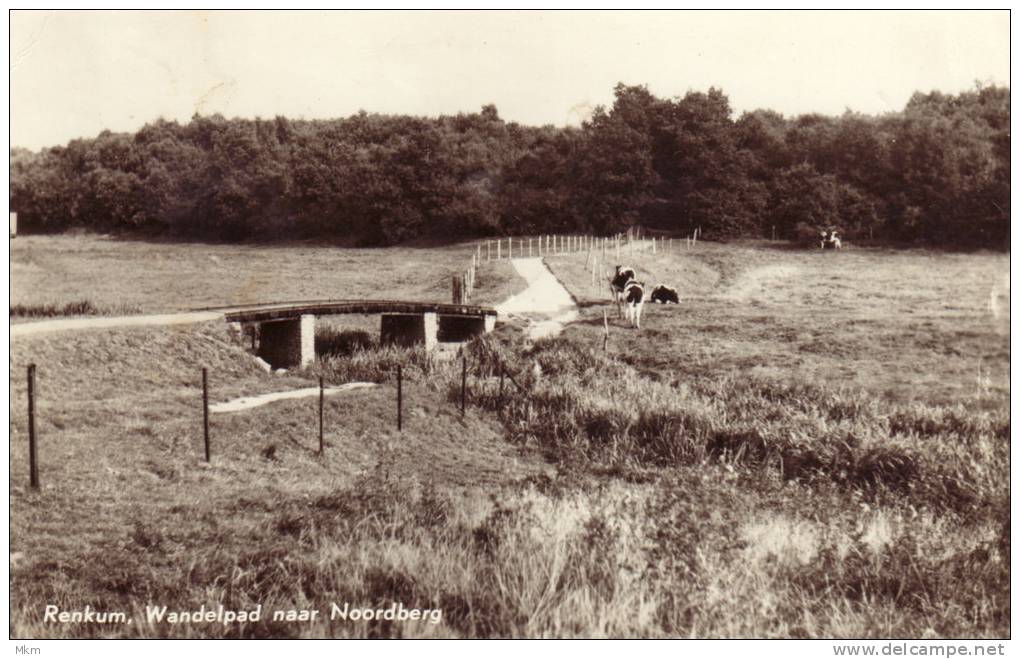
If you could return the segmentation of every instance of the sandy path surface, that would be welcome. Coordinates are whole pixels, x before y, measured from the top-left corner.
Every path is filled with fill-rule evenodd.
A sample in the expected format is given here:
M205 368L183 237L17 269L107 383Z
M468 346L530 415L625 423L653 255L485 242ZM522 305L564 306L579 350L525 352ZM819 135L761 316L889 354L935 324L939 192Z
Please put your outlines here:
M525 332L532 340L544 337L555 336L561 332L566 323L572 322L578 318L577 306L573 299L540 258L512 259L513 268L529 283L525 290L495 307L500 316L521 318L528 322Z
M90 329L116 328L123 327L169 325L197 323L224 318L222 312L202 311L204 312L186 312L170 314L144 315L113 317L93 317L52 320L14 324L10 326L10 337L26 336L51 332Z
M277 392L255 396L243 397L226 402L209 405L209 412L216 413L235 412L262 406L279 400L305 398L319 395L319 387L310 387L282 392ZM326 387L323 392L326 397L354 389L374 387L378 385L373 383L359 382L355 382L334 386Z

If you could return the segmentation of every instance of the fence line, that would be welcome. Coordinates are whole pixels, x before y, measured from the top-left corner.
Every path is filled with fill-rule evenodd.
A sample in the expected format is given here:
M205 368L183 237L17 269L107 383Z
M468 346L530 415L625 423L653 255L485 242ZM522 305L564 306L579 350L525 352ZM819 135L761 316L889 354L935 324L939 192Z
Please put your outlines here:
M39 473L37 461L35 424L36 364L30 364L27 369L28 381L28 396L29 472L31 489L39 489ZM531 389L521 384L505 360L501 356L490 353L475 362L480 374L483 366L489 367L490 372L499 374L499 386L500 400L505 394L505 380L509 380L520 393L529 394ZM211 442L209 422L209 367L202 367L201 373L204 457L206 463L211 462ZM318 420L318 456L325 456L324 428L324 377L319 375ZM402 411L404 399L402 365L398 364L396 368L396 386L397 428L399 432L403 430L403 416ZM462 417L466 415L468 395L467 391L469 364L467 355L463 355L461 369L460 411Z
M544 234L527 237L527 254L528 258L579 253L585 253L585 268L591 267L591 285L593 294L597 292L599 274L603 279L608 275L606 267L610 254L615 254L616 263L620 263L623 256L634 256L643 251L653 255L674 253L674 236L662 230L653 234L640 225L612 235L600 236L589 234ZM504 238L488 239L478 242L468 266L464 271L453 276L452 287L452 303L463 304L471 301L477 282L477 271L483 260L489 262L523 257L525 252L525 238L517 237L515 252L514 237L510 236ZM701 227L697 227L688 235L682 237L687 250L694 248L701 235Z

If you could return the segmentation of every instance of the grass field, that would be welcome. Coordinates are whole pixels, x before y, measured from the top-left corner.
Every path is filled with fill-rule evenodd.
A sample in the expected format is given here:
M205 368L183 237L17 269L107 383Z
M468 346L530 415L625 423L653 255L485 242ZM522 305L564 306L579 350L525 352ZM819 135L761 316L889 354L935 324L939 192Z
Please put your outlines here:
M419 351L380 349L326 356L308 370L270 376L255 366L242 341L221 324L45 335L15 341L11 357L12 637L125 636L221 637L364 636L997 637L1009 636L1009 256L849 249L837 254L786 250L767 244L699 244L695 250L623 257L646 281L676 284L684 301L677 307L647 307L641 331L625 328L600 290L592 291L584 255L550 257L547 263L578 300L582 318L557 339L525 342L514 327L503 327L471 348L468 415L459 417L459 363L438 361ZM194 298L240 295L227 274L278 279L282 298L331 297L327 289L377 281L396 297L447 296L449 273L469 258L471 247L387 251L152 245L79 238L18 238L13 254L13 299L20 303L132 305L143 311L186 308ZM331 602L443 609L442 623L336 622L171 625L145 622L145 605L328 609ZM316 401L305 398L213 418L213 462L202 461L200 367L211 367L213 400L307 386L321 373L331 382L365 378L381 385L327 398L327 454L318 457ZM27 489L23 366L39 363L42 491ZM46 604L128 612L131 624L43 624ZM490 264L489 301L496 302L521 286L505 264ZM406 365L405 431L396 433L392 365ZM509 364L517 382L500 393L493 364ZM433 256L448 267L413 276ZM608 350L603 352L603 309L611 322ZM325 274L317 281L302 268L310 260Z
M191 244L121 241L94 235L22 236L11 242L11 315L31 316L34 309L53 309L52 315L72 315L87 304L96 315L169 312L205 307L264 302L325 299L402 299L449 302L451 294L451 275L462 272L469 265L474 245L465 244L442 247L400 247L385 249L341 249L317 245L244 246L198 243ZM499 302L523 285L506 261L486 265L485 276L479 276L473 302L483 304Z

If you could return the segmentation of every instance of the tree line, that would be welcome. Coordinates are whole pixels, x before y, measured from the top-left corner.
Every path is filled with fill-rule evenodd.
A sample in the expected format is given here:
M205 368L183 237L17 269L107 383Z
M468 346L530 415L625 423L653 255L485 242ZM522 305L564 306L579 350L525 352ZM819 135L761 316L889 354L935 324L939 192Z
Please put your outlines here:
M147 236L226 241L321 239L348 244L383 245L420 238L438 239L562 232L616 233L636 224L686 235L698 226L705 238L761 237L816 238L821 229L838 228L849 238L950 246L1008 248L1010 211L1009 88L983 85L957 95L916 93L902 111L875 116L847 112L838 117L810 114L791 118L763 109L735 117L725 93L715 88L673 99L658 99L644 87L619 84L611 107L598 107L581 128L532 127L502 120L490 104L477 113L427 118L362 113L336 120L240 119L196 115L187 125L158 119L133 134L108 132L37 152L11 149L10 209L19 214L19 231L59 232L75 228Z

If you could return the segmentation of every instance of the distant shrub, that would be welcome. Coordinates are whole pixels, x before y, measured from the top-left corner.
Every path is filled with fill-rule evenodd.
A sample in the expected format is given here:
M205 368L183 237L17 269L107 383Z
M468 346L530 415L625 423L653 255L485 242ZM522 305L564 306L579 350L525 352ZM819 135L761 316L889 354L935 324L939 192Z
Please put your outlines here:
M100 311L88 299L79 301L66 303L62 305L50 304L26 305L19 304L10 306L10 317L52 317L82 315L99 315Z
M796 243L805 247L814 247L818 246L821 239L822 232L816 227L803 222L800 222L795 225L793 233L793 238Z
M10 317L15 318L59 317L76 316L87 316L116 315L137 313L138 309L134 306L122 305L98 305L88 300L80 300L61 304L18 304L10 306Z

